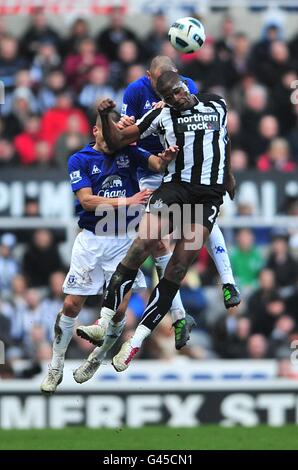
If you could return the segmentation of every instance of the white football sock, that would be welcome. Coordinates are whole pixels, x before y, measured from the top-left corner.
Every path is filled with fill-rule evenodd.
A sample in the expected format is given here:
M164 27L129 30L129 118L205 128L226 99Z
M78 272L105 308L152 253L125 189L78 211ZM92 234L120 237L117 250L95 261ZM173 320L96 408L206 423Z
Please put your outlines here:
M98 323L105 328L108 328L108 326L116 313L116 312L106 307L103 307L101 310L100 317L97 321L96 323Z
M185 311L181 298L179 291L178 291L173 300L171 305L170 312L173 324L178 320L184 318L185 318ZM159 279L161 279L164 275L165 270L168 263L172 255L171 251L165 255L155 258L155 264Z
M142 344L142 343L146 337L150 335L152 331L147 327L143 325L139 325L136 330L132 338L131 339L131 345L134 349L135 347L140 348Z
M73 333L73 329L75 324L76 319L62 314L60 318L56 320L57 326L55 324L55 330L58 326L59 331L55 332L55 336L53 344L53 349L51 365L53 369L63 369L64 363L65 354L67 350L69 344L72 338Z
M229 257L227 251L226 244L222 233L218 225L215 223L208 239L205 244L209 253L213 260L215 264L222 283L223 284L229 283L231 284L235 284L235 280L233 274Z
M120 322L115 324L112 320L110 323L105 337L104 342L101 347L96 347L93 352L89 355L88 360L95 358L99 360L103 360L105 357L107 352L109 351L120 336L125 326L125 318Z

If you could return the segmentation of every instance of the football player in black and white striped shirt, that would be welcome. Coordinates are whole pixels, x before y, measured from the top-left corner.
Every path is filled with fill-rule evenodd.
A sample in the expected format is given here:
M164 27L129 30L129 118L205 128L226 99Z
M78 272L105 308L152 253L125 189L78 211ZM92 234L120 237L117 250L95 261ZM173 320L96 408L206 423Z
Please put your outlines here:
M103 338L119 304L132 285L138 269L150 253L161 236L160 229L164 214L170 216L166 209L175 205L181 209L182 215L178 223L180 231L180 238L177 242L172 256L167 266L164 276L153 291L141 321L132 339L124 343L120 351L113 359L114 368L119 371L125 370L145 339L157 325L168 311L174 297L189 267L195 259L202 244L209 236L223 200L223 196L226 191L234 198L235 181L230 169L229 160L229 140L226 126L227 112L225 100L217 95L202 94L192 95L178 74L172 71L167 71L161 75L157 82L157 90L167 105L163 108L150 111L138 123L120 131L115 125L109 115L115 104L111 99L100 100L98 110L101 116L104 136L110 148L115 150L150 134L158 133L165 147L177 147L177 155L169 164L162 184L152 195L147 208L147 212L140 225L139 236L134 242L123 261L119 264L109 284L97 327ZM144 235L149 225L151 237ZM197 207L202 209L201 218Z

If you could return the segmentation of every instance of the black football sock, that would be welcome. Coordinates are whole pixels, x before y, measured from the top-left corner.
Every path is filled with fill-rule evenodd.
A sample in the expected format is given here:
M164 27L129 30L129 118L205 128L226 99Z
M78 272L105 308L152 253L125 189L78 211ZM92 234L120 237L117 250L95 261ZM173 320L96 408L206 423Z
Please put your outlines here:
M140 324L141 324L152 330L156 327L169 310L172 304L173 299L175 296L180 286L177 284L164 278L162 278L159 283L153 291L151 295L141 321Z
M131 289L138 272L138 270L128 268L123 265L120 262L112 276L106 291L104 299L103 306L112 310L115 311L117 310L127 292Z

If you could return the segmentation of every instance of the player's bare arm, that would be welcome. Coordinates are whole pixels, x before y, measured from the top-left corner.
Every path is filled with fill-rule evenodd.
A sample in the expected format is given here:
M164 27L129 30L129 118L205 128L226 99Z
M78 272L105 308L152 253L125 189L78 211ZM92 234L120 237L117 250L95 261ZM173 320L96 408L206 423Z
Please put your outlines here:
M158 156L152 154L149 158L149 168L150 170L163 173L170 162L175 159L180 148L176 145L174 145L169 147L163 152L158 154Z
M93 195L91 188L83 188L76 192L76 196L77 196L83 208L87 211L91 212L96 210L99 205L108 205L116 208L122 206L127 206L141 204L146 204L149 198L153 191L146 189L137 193L130 197L126 198L125 197L119 198L109 198Z
M226 146L226 161L227 169L225 177L225 188L229 195L231 200L233 200L235 196L236 182L235 176L233 175L231 167L230 155L231 153L231 145L229 140Z
M140 136L139 128L134 124L125 128L120 130L117 125L112 119L110 112L115 108L116 104L113 100L107 98L99 101L97 109L100 115L102 123L102 129L104 138L108 146L111 151L115 151L125 146L138 140Z

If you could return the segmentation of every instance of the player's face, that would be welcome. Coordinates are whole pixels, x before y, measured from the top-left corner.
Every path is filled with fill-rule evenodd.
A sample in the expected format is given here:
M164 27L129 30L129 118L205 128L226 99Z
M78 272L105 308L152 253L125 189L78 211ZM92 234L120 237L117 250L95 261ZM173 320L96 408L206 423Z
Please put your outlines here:
M165 103L174 108L178 110L182 110L187 109L192 105L192 96L189 91L187 85L183 81L179 80L179 81L165 85L163 89L158 90L160 95L165 102Z

